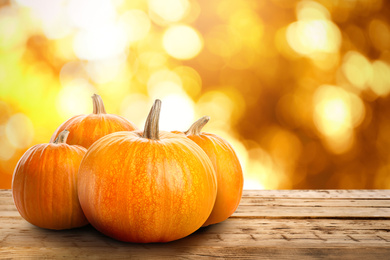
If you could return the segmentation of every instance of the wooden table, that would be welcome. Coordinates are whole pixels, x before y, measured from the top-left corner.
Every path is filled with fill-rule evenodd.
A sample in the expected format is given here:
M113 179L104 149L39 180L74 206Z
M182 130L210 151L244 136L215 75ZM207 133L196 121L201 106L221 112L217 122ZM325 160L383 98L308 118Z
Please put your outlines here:
M136 244L120 242L103 235L90 226L73 230L61 231L46 230L33 226L20 217L13 203L10 190L0 190L0 258L62 258L66 259L81 258L98 258L105 259L122 258L147 259L154 258L158 259L175 258L188 259L211 258L261 259L265 258L286 259L314 258L329 259L390 259L390 190L311 190L245 191L239 207L233 216L222 223L201 229L189 236L180 240L163 244Z

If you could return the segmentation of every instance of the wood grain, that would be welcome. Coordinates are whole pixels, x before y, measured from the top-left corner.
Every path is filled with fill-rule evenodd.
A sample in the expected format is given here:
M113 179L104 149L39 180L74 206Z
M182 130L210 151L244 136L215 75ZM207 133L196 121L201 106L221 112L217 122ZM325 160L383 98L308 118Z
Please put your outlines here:
M300 258L335 259L390 259L390 190L350 191L331 190L322 191L245 191L239 207L232 217L222 223L203 228L183 239L165 244L134 244L117 241L103 235L90 226L73 230L59 231L46 230L33 226L21 218L15 207L9 190L0 190L0 258L78 258L111 259L126 258L143 259L147 258L162 259L174 258L185 259L233 258L238 259L267 259L271 258L282 259Z
M258 190L248 190L244 192L243 197L247 197L278 198L312 198L310 199L319 198L328 198L332 199L337 198L342 198L365 199L372 199L376 200L381 199L390 199L390 190L263 190L259 192Z

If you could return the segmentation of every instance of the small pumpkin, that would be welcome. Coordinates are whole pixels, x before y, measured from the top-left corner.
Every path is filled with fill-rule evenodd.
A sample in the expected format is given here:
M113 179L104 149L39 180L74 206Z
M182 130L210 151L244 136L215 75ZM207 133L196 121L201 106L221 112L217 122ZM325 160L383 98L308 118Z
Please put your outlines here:
M243 186L243 175L241 166L238 158L232 146L223 138L217 135L209 133L201 132L202 128L206 125L210 118L205 116L196 121L184 134L201 147L206 153L213 164L217 177L218 189L216 201L212 213L204 224L204 226L221 222L225 220L234 213L238 206L241 199Z
M77 175L80 163L86 151L85 147L65 144L69 131L63 130L54 142L36 145L27 150L18 163L13 174L12 187L12 191L14 202L19 212L23 218L32 224L42 228L61 230L85 226L88 222L83 213L79 203L77 192Z
M81 206L88 220L96 229L110 237L123 241L144 243L153 242L166 242L182 238L196 231L208 218L214 205L217 190L215 172L209 159L202 149L185 136L158 130L161 101L156 100L150 112L146 122L144 131L118 132L110 134L96 141L88 150L80 166L78 184L78 192Z
M93 101L93 113L86 115L78 115L69 119L59 126L52 136L50 141L53 142L57 138L59 133L66 129L70 131L67 141L68 144L80 145L88 149L95 141L104 136L111 133L121 131L132 131L138 129L135 125L123 117L112 114L107 114L101 97L95 93L92 97Z

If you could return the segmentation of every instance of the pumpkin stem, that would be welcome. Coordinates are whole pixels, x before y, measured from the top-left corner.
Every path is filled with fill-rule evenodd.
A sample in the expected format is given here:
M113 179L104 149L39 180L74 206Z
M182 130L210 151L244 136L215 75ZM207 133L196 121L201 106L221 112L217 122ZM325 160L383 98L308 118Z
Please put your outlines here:
M157 99L156 99L150 111L146 121L144 130L143 135L144 138L147 138L153 140L159 140L159 119L161 107L161 100Z
M93 102L93 114L106 114L106 113L103 101L100 95L95 94L92 96Z
M187 135L200 135L201 133L202 128L207 124L210 119L210 117L208 116L203 116L203 117L199 119L191 125L189 129L184 133Z
M67 130L63 130L58 136L53 143L56 144L66 143L66 141L70 132Z

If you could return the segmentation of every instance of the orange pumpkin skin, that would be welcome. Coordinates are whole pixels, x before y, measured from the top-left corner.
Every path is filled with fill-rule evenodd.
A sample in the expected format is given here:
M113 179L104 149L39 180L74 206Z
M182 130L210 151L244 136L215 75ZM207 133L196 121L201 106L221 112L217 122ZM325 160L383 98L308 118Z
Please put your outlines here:
M182 238L196 231L208 218L214 205L217 190L215 172L207 155L194 143L186 137L163 131L159 132L159 140L154 140L142 137L142 132L118 132L105 136L92 145L85 156L80 166L78 184L79 199L83 210L88 220L96 229L109 236L122 241L143 243L154 242L166 242Z
M87 115L78 115L71 118L58 127L52 136L50 142L53 142L57 138L59 133L66 129L70 131L69 135L67 139L67 143L73 145L80 145L88 149L95 141L108 134L120 131L132 131L138 129L135 125L123 117L118 115L108 114L106 112L100 96L96 95L92 96L94 104L94 113Z
M213 210L211 214L203 226L207 226L213 224L221 222L225 220L232 215L237 208L241 199L243 187L243 175L241 165L235 152L231 145L223 138L213 134L203 132L198 135L188 135L186 136L200 146L206 153L210 159L216 172L218 187L217 198Z
M42 228L61 230L79 227L89 224L83 213L78 200L77 191L77 174L80 163L87 150L80 146L71 146L64 143L58 144L49 143L35 145L26 152L19 161L14 172L12 184L12 191L14 202L19 212L23 218L32 224Z

